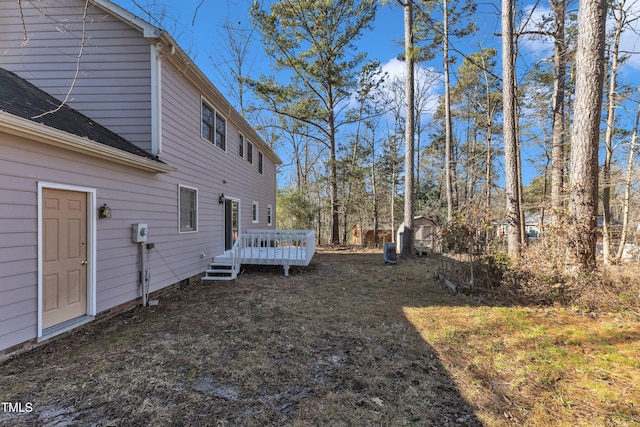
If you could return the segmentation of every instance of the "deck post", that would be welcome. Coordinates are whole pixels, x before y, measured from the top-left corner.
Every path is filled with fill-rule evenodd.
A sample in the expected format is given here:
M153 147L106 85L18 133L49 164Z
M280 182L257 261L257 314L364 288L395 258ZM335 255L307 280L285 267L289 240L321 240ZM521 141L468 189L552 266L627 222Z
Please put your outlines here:
M286 277L290 276L289 275L289 267L290 267L288 263L286 263L282 266L284 266L284 272Z

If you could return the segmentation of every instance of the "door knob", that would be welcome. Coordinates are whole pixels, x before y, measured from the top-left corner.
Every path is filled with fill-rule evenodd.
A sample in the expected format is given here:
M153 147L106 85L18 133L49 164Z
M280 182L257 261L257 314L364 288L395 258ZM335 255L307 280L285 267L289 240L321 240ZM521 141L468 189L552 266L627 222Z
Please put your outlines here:
M87 260L83 260L82 262L81 260L81 265L87 265L88 263L88 261Z

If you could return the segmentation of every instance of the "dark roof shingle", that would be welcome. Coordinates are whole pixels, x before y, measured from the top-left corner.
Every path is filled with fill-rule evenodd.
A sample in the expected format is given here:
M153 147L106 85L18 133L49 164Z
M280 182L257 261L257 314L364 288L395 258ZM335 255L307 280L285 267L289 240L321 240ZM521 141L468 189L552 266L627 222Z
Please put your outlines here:
M71 107L64 105L59 109L61 102L32 84L13 73L0 67L0 109L13 115L39 123L81 137L142 157L163 163L155 156L149 153L89 118Z

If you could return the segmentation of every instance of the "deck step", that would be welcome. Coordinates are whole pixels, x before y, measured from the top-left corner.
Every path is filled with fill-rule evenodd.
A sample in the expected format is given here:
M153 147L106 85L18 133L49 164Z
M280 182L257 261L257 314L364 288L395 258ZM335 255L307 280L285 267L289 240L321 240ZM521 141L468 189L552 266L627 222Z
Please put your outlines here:
M233 268L233 264L228 262L213 262L209 264L210 269L220 268L225 269L231 269Z
M200 279L203 281L229 281L234 280L238 277L234 274L235 275L225 276L204 276Z
M234 273L232 269L223 269L217 268L219 269L209 269L204 272L208 274L207 275L226 274Z
M237 273L234 272L236 271L231 271L224 274L210 274L207 272L201 279L201 280L206 281L223 281L227 280L228 281L233 280L237 278Z
M207 281L213 281L234 280L237 276L237 272L230 261L215 261L210 263L209 268L205 272L205 274L202 278L202 280Z

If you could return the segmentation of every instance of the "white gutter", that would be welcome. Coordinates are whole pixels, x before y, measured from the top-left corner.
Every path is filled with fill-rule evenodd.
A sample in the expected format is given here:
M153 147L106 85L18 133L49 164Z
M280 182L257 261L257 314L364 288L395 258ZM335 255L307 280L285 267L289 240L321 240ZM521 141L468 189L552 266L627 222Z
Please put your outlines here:
M160 85L161 79L161 61L158 54L161 48L161 44L159 43L155 45L151 45L151 59L150 63L151 73L151 153L157 156L160 156L162 152L162 131L161 126L162 122L161 99L161 89Z
M152 132L151 153L159 157L162 153L162 129L163 125L162 120L162 60L166 57L175 54L175 45L172 45L169 52L162 54L163 44L159 42L151 46L151 120Z
M0 112L0 131L29 139L102 159L148 171L160 173L169 173L175 171L176 169L163 163L131 153L75 135L1 111Z

